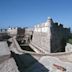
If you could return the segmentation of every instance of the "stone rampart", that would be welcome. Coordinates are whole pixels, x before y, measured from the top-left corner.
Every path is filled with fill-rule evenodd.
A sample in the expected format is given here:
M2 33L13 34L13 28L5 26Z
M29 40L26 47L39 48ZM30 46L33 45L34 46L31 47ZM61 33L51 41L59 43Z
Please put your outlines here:
M66 52L54 53L46 53L48 54L43 53L39 53L33 52L22 50L18 44L18 43L14 37L12 42L14 43L14 46L18 52L18 54L26 54L24 53L28 54L27 53L34 57L34 58L38 60L42 57L45 56L49 56L56 57L62 60L63 61L65 61L72 62L72 52Z

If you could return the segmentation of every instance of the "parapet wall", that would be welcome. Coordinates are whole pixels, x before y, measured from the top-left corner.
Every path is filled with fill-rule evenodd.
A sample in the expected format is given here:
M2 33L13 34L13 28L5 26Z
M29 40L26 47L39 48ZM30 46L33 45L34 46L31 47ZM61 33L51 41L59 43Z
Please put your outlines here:
M17 35L17 28L8 28L7 31L8 34L12 36Z

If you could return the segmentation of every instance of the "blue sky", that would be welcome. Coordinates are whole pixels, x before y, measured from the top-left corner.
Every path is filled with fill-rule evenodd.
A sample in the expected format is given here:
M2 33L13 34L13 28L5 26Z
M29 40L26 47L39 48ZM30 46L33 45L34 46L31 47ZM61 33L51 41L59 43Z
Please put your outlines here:
M7 27L11 26L14 27L18 26L25 27L27 26L28 27L34 26L35 25L46 21L48 16L52 17L54 21L58 21L60 23L64 24L65 27L71 27L72 29L72 0L0 0L0 25L1 29L3 27Z

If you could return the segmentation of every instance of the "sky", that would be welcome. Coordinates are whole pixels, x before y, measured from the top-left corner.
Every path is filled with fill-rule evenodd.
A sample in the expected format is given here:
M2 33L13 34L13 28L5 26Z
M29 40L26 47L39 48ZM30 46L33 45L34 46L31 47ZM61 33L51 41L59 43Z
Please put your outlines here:
M55 21L63 24L65 28L66 27L70 27L72 30L72 0L0 0L0 28L6 28L10 26L11 27L32 27L37 24L41 24L43 22L47 21L47 18L50 17Z

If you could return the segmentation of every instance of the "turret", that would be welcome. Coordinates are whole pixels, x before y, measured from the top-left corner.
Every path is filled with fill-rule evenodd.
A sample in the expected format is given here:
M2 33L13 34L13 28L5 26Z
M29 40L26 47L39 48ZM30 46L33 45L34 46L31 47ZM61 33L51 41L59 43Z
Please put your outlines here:
M51 26L53 23L53 21L51 17L48 17L47 22L46 21L45 26Z
M53 24L53 21L51 17L48 17L48 22L49 24Z

